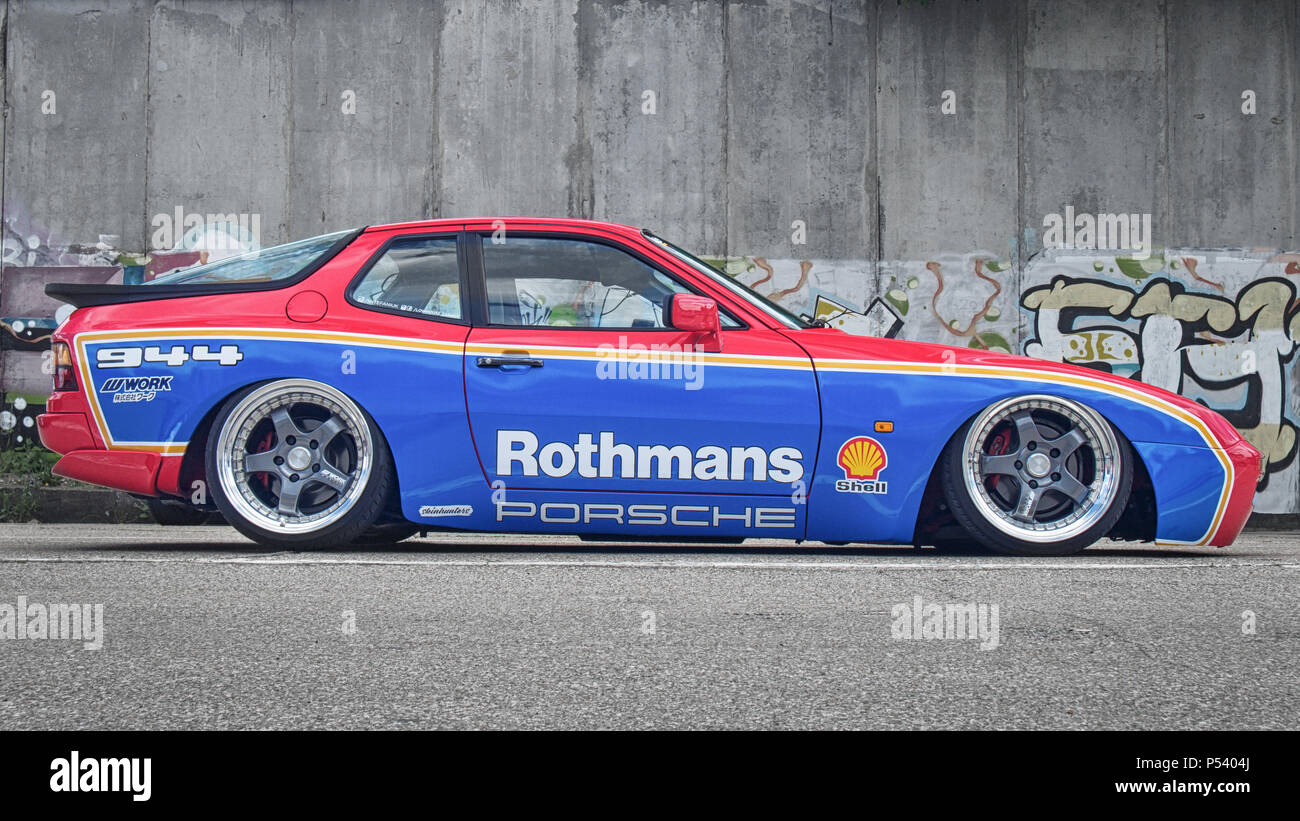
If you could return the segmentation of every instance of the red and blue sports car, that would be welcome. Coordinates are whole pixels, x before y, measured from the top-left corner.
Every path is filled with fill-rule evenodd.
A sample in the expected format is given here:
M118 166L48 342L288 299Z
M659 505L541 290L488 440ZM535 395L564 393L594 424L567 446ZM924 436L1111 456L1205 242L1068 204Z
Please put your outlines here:
M318 237L176 272L136 286L49 285L46 292L77 307L54 333L55 391L38 423L43 443L63 455L54 470L63 476L194 506L215 506L241 533L279 549L393 542L422 529L576 534L591 538L733 541L747 537L914 544L972 541L998 552L1033 555L1071 554L1106 536L1179 545L1229 545L1250 516L1260 457L1220 415L1175 394L1093 370L989 352L845 334L789 313L689 253L646 231L602 222L517 218L433 221L379 226Z

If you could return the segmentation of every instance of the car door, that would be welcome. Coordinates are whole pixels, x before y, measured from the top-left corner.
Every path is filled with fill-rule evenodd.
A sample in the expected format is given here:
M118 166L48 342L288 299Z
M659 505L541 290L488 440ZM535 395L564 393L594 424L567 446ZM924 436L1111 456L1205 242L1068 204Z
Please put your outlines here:
M674 293L711 293L632 246L597 234L510 231L506 235L470 232L479 313L466 346L465 387L473 438L487 480L502 490L713 495L799 498L815 464L820 418L814 374L806 354L786 337L735 310L723 315L719 350L704 351L700 334L671 329L665 309Z

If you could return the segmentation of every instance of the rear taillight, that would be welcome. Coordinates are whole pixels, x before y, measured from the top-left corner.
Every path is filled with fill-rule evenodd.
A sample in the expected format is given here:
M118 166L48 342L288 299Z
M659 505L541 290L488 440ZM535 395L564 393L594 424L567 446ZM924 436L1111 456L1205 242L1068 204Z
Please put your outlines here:
M54 362L54 391L77 391L77 386L70 349L66 343L60 342L53 342L52 347Z

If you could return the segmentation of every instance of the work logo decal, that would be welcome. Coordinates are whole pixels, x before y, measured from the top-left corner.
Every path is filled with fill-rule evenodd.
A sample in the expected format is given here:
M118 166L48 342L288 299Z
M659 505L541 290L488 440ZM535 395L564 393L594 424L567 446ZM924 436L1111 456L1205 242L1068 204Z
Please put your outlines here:
M889 462L885 447L874 439L866 436L859 436L848 440L841 446L837 458L837 464L844 470L845 478L836 482L836 491L843 492L874 494L883 494L887 492L888 483L879 479Z
M683 445L633 445L617 441L613 432L579 433L575 442L553 442L542 444L533 432L521 430L497 430L496 475L559 478L574 474L589 479L659 479L744 481L751 476L753 481L796 482L804 475L802 450L792 447L765 448L758 446L723 447L711 445L693 448Z
M173 376L137 377L116 377L107 379L99 389L100 394L113 394L113 403L147 402L152 401L158 392L170 392Z

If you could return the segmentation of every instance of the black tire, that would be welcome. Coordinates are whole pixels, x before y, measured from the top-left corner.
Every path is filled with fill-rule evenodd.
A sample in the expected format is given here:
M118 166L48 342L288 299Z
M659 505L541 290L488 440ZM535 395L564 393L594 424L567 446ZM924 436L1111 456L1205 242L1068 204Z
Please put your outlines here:
M1135 456L1126 439L1109 422L1084 405L1057 397L1038 395L1012 398L995 404L964 424L950 439L940 457L941 484L954 518L979 545L992 552L1020 556L1065 556L1081 551L1111 531L1127 505L1133 482ZM987 450L991 440L985 433L1008 437L1010 450ZM1039 512L1044 500L1051 500L1046 511ZM1083 498L1067 496L1067 491Z
M396 483L391 452L370 415L335 388L309 380L287 379L251 386L228 399L217 413L206 445L205 467L213 500L229 524L254 541L272 549L331 549L349 546L370 532L379 523L395 493ZM280 460L281 467L251 468L248 458L308 450L296 440L310 441L309 464L290 476L292 460ZM268 424L271 428L261 441L270 441L269 450L246 447ZM282 437L280 410L291 420L290 435ZM347 478L341 489L315 477ZM311 438L314 431L331 427L321 443ZM256 420L264 407L279 403L262 421ZM291 489L294 500L290 506L282 493ZM323 421L312 416L327 415ZM332 473L318 469L323 465Z
M158 498L150 498L145 500L146 505L152 517L157 524L164 526L194 526L201 525L207 522L211 515L210 511L177 501L165 500Z
M959 556L984 555L988 553L988 549L968 535L963 538L943 539L936 539L932 546L936 555Z
M383 524L373 525L354 540L352 544L353 547L382 547L392 545L402 541L414 535L420 530L419 526L408 522L392 522Z

